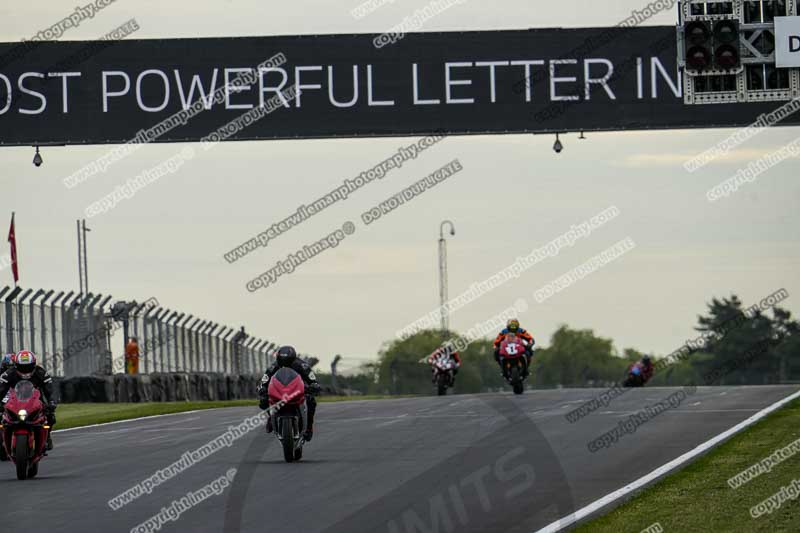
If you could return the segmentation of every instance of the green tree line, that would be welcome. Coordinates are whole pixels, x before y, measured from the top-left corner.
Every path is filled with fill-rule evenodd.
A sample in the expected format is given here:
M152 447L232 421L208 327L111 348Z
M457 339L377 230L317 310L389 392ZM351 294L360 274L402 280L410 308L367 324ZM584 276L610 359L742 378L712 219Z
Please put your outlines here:
M657 370L649 386L707 385L753 385L800 382L800 323L793 319L790 312L777 306L766 312L743 308L738 296L721 299L714 298L697 321L698 340L676 348L673 354L648 354L656 363ZM528 383L537 388L572 387L606 387L622 380L630 364L641 359L646 353L630 347L618 352L611 339L602 337L587 329L574 329L562 324L553 334L545 347L538 338ZM425 330L405 339L388 341L380 351L376 362L365 365L355 374L338 378L338 386L368 394L429 394L433 392L430 365L420 362L445 341L457 338L459 333ZM493 357L492 338L471 342L461 353L462 365L456 380L455 393L472 393L494 391L508 388ZM330 384L330 374L319 374L323 384Z

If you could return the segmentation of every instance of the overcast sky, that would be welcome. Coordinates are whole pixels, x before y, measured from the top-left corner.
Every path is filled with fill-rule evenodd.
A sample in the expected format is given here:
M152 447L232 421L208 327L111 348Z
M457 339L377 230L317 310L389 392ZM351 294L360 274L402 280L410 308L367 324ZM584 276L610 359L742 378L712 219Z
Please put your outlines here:
M326 363L334 353L344 354L347 369L372 356L397 330L437 306L437 242L440 220L452 219L458 234L448 241L451 296L484 279L582 221L613 205L621 214L591 236L455 313L450 325L462 331L525 298L531 307L518 318L545 346L559 323L592 330L615 341L615 345L666 354L694 335L692 328L710 297L737 294L748 304L783 287L793 296L783 305L796 312L800 267L800 185L797 158L778 165L728 198L710 204L704 195L709 188L734 175L739 168L799 137L798 128L778 128L764 133L698 172L687 174L681 163L732 133L726 130L591 134L581 142L574 133L563 138L565 149L558 157L552 150L553 136L508 135L448 138L383 181L374 183L232 266L221 254L387 157L413 139L276 141L228 143L186 165L90 223L89 264L92 291L141 301L154 296L165 306L233 326L243 325L252 333L318 355ZM75 223L88 205L175 152L175 145L147 146L101 175L70 191L61 179L107 151L109 147L87 146L43 149L44 166L34 169L32 148L0 148L0 220L4 236L11 211L16 211L22 286L61 289L77 289ZM63 38L93 39L134 17L141 28L136 38L239 36L336 33L382 33L428 3L424 0L396 0L358 21L349 12L360 0L229 1L119 0ZM612 26L644 2L577 0L569 4L524 0L467 0L427 22L423 31L509 29L562 26ZM369 228L359 223L356 233L265 290L249 294L243 285L287 255L328 233L456 157L465 170ZM0 42L16 41L50 25L74 9L61 1L0 2ZM539 305L532 296L537 289L628 236L637 247L614 262ZM650 24L674 24L675 11L651 19ZM10 268L0 271L0 285L11 284Z

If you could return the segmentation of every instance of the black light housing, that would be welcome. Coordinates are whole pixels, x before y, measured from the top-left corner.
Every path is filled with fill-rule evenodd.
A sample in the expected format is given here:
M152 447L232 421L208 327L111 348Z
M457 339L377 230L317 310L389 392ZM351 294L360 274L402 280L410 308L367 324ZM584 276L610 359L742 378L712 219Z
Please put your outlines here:
M724 69L732 69L741 66L740 43L740 33L739 22L734 20L722 20L714 23L713 33L714 35L714 63L717 68Z
M40 154L39 152L39 148L40 147L36 146L36 151L35 155L33 159L33 163L36 167L40 167L43 163L43 159Z
M686 54L685 58L687 69L699 72L714 69L728 70L737 68L741 65L740 42L740 29L738 20L724 19L715 21L695 20L687 22L684 27L684 32L686 47Z
M556 141L555 142L553 148L556 153L559 154L563 151L563 145L561 141L560 140L559 134L557 133Z
M688 70L702 71L711 68L713 59L712 42L712 30L709 22L696 20L685 23L684 32L686 44L686 55L685 59Z

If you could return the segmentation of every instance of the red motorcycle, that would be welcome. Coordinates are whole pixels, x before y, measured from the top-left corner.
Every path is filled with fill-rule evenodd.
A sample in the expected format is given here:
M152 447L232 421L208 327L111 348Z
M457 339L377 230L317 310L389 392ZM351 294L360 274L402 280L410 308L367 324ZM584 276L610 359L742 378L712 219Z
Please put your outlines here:
M307 411L305 397L305 385L300 375L291 368L282 367L270 379L268 390L269 406L279 405L278 411L271 415L275 433L282 446L285 461L290 463L301 459L305 441L302 436L307 424Z
M33 478L38 474L39 461L45 456L46 442L50 428L46 421L44 404L41 400L41 394L30 381L20 381L8 395L4 407L1 427L2 431L2 445L6 456L16 465L17 479L22 480Z
M526 378L528 373L527 354L527 348L519 338L510 333L502 342L499 349L503 374L504 378L511 384L514 394L522 394L524 390L523 382Z
M623 383L623 387L643 387L646 381L645 376L645 371L642 364L637 362L630 367L626 378Z

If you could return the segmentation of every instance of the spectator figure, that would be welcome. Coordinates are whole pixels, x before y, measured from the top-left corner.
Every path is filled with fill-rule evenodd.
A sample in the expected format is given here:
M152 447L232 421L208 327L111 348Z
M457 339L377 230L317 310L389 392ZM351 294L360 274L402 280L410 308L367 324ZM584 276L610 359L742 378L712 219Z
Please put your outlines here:
M139 361L140 355L138 341L135 337L129 337L125 350L126 374L137 375L139 370Z

